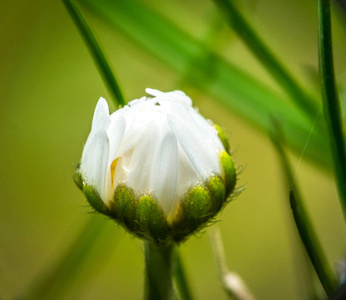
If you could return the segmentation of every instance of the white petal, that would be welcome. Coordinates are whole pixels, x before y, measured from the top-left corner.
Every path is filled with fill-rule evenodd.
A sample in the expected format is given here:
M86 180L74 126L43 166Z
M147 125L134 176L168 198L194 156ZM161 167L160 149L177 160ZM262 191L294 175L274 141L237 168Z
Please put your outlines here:
M147 93L154 97L144 97L132 101L123 108L115 112L110 117L107 102L101 97L95 109L91 132L89 136L83 152L81 170L88 183L94 185L104 201L111 199L114 190L120 182L125 182L139 194L152 192L170 221L176 213L177 204L189 187L202 183L213 173L220 174L220 167L218 152L224 148L213 125L208 123L192 106L192 100L181 91L176 91L165 93L158 90L146 89ZM117 160L114 171L113 183L111 167L115 159Z
M167 97L168 97L175 101L179 101L182 102L187 105L192 106L192 101L190 97L189 97L183 92L179 90L177 90L172 92L166 93Z
M139 141L142 136L142 129L139 123L132 122L132 125L126 118L126 122L125 137L119 146L114 157L118 157L123 155L125 153L134 148Z
M115 156L115 155L121 142L125 132L126 124L124 117L120 115L117 119L113 119L108 128L107 133L108 136L110 141L109 160L109 166L116 157Z
M174 133L180 145L190 160L196 170L203 180L205 180L213 173L218 173L219 167L216 158L217 154L211 152L205 142L200 140L200 138L183 123L179 118L169 113L167 117L169 125Z
M135 105L140 103L145 100L145 97L143 97L139 99L135 99L129 102L125 107L126 108L132 107L135 106Z
M124 108L121 109L119 109L114 112L110 115L110 122L116 121L120 116L123 116L123 118L126 113L126 109Z
M179 165L178 191L178 195L182 195L186 193L189 187L199 184L201 184L203 181L192 164L190 160L180 145L178 145Z
M83 178L87 183L91 185L97 190L101 197L104 202L105 200L105 182L108 156L109 152L109 141L105 130L99 129L93 136L89 136L88 141L85 147L82 155L81 168Z
M109 138L109 155L107 165L107 172L105 190L105 198L107 203L111 199L113 195L111 177L111 170L110 168L113 161L117 158L116 153L123 138L126 126L125 118L120 114L115 116L111 115L111 122L108 128L107 134Z
M165 94L165 93L155 89L147 88L145 89L147 90L145 90L147 94L151 95L155 97Z
M166 109L166 114L171 114L180 119L184 124L187 127L202 139L202 136L199 128L197 125L195 120L191 113L195 110L191 107L188 107L183 103L175 101L161 101L160 103L162 107Z
M131 187L136 191L141 192L148 192L150 185L150 174L154 158L157 148L157 138L158 130L156 124L152 124L141 132L141 138L136 145L132 157L130 164L128 168L127 184Z
M186 96L186 95L183 91L179 90L175 90L175 91L169 93L173 93L177 95L178 96Z
M215 127L202 117L198 112L194 110L195 111L191 113L196 123L199 128L202 135L204 136L210 147L215 148L220 151L220 150L224 150L224 148L220 139L218 136L218 133Z
M101 97L98 102L95 109L93 117L92 126L92 131L95 131L101 128L107 128L107 127L109 123L109 110L107 102L104 98Z
M174 214L176 209L178 200L177 193L178 169L178 150L176 138L172 132L168 132L161 141L152 167L151 178L150 186L153 191L163 210L167 216Z

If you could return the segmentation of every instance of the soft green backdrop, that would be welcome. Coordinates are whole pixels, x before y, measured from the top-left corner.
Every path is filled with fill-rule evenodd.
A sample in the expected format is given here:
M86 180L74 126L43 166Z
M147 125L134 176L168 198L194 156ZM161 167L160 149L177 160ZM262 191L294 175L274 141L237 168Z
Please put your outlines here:
M0 268L0 299L6 300L23 293L58 261L89 217L101 218L91 214L83 194L76 188L72 180L74 169L79 160L90 128L94 107L100 95L108 99L113 110L109 95L81 38L61 1L5 1L0 1ZM303 279L302 255L289 211L287 195L277 157L268 138L236 115L197 90L187 87L185 91L193 100L204 116L225 127L237 162L246 167L241 176L241 184L246 184L246 190L222 212L218 225L223 236L229 267L240 274L258 299L305 299L306 293ZM94 253L62 299L141 299L143 287L143 248L140 241L133 238L110 220L107 224L100 243L99 253ZM300 1L248 0L242 7L281 59L299 76L304 84L309 84L317 66L317 1ZM87 18L104 48L128 101L143 96L146 86L166 91L175 89L182 78L121 34L84 9ZM335 263L345 253L346 245L344 224L332 177L293 155L292 161L315 226L331 263ZM192 238L180 247L195 299L226 299L218 279L207 232ZM186 31L199 38L207 36L209 25L218 14L211 1L165 1L145 0L149 5ZM233 33L223 24L218 40L220 50L226 57L279 91L274 82ZM346 88L345 29L340 26L335 26L335 41L336 77L341 88Z

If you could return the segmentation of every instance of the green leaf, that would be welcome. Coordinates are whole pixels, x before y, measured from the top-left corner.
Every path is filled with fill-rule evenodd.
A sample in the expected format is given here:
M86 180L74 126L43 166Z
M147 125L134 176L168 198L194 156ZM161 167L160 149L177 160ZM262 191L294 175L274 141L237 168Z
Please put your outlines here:
M270 126L268 120L271 115L280 115L284 123L287 136L290 146L300 154L304 148L306 140L310 133L312 122L306 120L305 116L280 96L248 74L228 62L223 58L214 53L206 44L194 38L139 1L134 0L130 1L122 0L113 1L109 0L80 0L84 5L91 11L139 45L144 50L149 52L164 63L183 76L188 72L190 81L201 90L212 96L230 110L244 117L260 130L267 132ZM311 133L309 145L306 149L306 156L328 169L330 167L329 162L328 148L325 142L325 138L318 130Z

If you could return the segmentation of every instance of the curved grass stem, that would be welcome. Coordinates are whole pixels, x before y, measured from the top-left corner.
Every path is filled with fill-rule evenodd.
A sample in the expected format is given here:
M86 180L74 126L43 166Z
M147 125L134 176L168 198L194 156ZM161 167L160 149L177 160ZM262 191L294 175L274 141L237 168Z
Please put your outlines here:
M107 87L114 101L116 106L118 105L125 106L125 101L118 84L107 60L99 44L91 30L81 11L79 9L77 3L73 0L62 0L66 8L79 31L92 56Z
M337 280L335 275L331 268L324 252L322 248L310 219L299 191L290 165L283 146L284 142L283 132L279 123L273 120L273 132L271 132L271 138L276 150L279 155L287 182L290 187L290 192L289 196L290 204L295 223L300 237L303 244L313 266L327 295L331 296L337 287Z
M333 160L335 177L344 216L346 219L346 159L345 146L343 136L343 129L340 104L335 83L333 57L332 46L331 25L330 0L318 0L319 24L319 65L323 102L325 120L327 125Z
M324 253L320 245L304 207L301 202L301 201L296 195L295 188L291 187L289 195L290 203L291 208L296 225L300 236L304 244L306 250L327 295L332 295L337 287L337 280L333 272L328 263Z

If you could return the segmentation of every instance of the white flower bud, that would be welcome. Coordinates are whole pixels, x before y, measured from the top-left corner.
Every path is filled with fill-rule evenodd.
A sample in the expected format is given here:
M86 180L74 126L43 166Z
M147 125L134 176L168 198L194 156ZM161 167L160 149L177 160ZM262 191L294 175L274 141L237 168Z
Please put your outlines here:
M217 213L234 187L236 179L233 162L224 146L228 145L227 139L220 128L207 121L193 108L191 99L180 91L165 93L147 88L146 92L155 97L138 99L130 102L123 108L109 115L107 102L101 97L95 110L90 134L85 145L77 177L83 182L79 183L91 204L96 209L115 218L131 231L140 236L152 238L157 241L170 239L181 240Z

